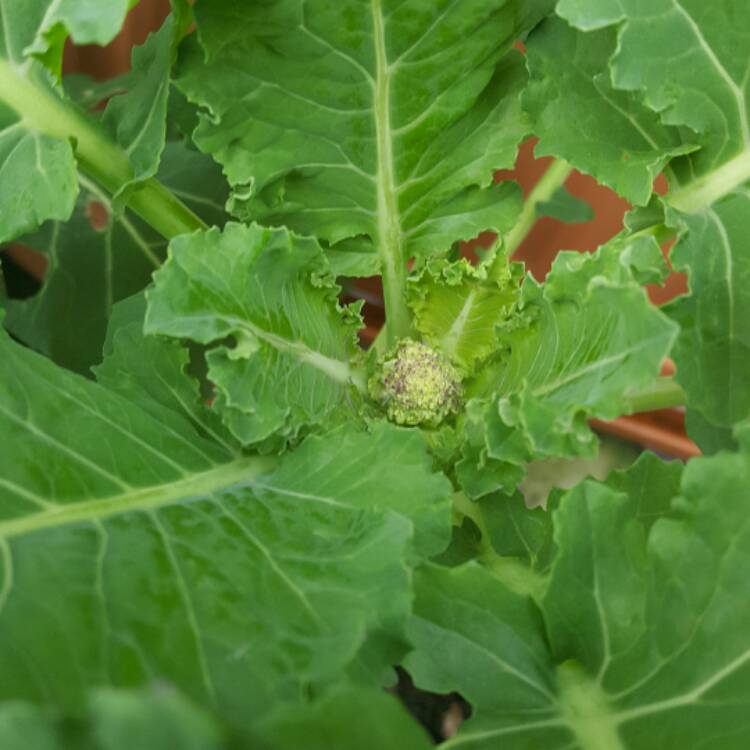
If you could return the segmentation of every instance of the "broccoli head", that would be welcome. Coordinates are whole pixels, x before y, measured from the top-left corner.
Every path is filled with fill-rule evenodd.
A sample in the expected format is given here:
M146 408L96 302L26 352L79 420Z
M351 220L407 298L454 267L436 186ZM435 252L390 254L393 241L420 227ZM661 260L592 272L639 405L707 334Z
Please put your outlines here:
M422 343L403 338L381 363L379 373L370 380L371 395L383 405L390 420L399 424L436 426L450 414L458 410L461 403L461 378L458 372L443 354Z

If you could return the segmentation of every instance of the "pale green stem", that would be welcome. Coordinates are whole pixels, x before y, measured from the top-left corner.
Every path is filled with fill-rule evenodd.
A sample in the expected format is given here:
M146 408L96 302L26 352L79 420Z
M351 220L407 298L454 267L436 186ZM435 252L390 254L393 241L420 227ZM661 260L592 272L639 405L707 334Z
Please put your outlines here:
M377 194L378 230L377 242L381 263L384 300L388 325L385 332L388 348L411 332L411 314L406 302L406 258L404 254L404 239L401 226L392 147L393 135L391 129L390 85L392 70L388 63L384 20L380 0L371 1L376 72L374 84L374 109L376 128L378 161Z
M670 377L659 377L648 387L640 391L626 395L626 413L635 413L669 408L684 405L686 400L686 395L683 388Z
M491 542L489 531L479 502L470 500L464 493L458 492L453 495L453 508L457 520L467 517L478 527L481 533L477 559L484 566L499 580L510 589L520 594L538 598L543 594L546 583L545 579L516 558L500 556L494 549Z
M79 168L110 193L116 193L133 178L133 171L125 152L110 139L100 127L72 104L64 101L48 88L23 75L10 63L0 59L0 100L17 112L26 126L42 134L72 142ZM155 179L149 179L136 188L128 199L128 207L167 239L207 227L204 222L164 186Z
M564 183L574 169L566 162L558 159L553 162L531 191L525 201L515 225L503 238L503 254L507 257L511 256L520 245L537 220L537 208L540 203L550 200L553 195Z

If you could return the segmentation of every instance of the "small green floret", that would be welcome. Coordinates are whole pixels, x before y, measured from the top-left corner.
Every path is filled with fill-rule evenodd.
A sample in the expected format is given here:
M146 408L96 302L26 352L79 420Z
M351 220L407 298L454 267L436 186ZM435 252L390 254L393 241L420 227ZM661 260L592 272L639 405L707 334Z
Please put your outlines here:
M372 396L382 403L390 420L403 425L425 425L436 426L450 414L458 410L461 403L461 379L459 374L443 354L424 344L405 338L390 352L382 363L380 373L369 382Z

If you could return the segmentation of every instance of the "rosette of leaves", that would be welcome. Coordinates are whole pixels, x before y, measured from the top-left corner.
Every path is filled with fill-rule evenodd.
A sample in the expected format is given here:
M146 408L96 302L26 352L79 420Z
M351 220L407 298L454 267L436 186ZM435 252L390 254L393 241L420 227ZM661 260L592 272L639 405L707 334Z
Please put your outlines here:
M403 665L421 689L459 692L472 704L472 718L442 747L649 750L664 746L742 748L747 745L750 644L741 603L750 566L746 375L744 226L748 156L744 3L728 0L709 10L695 0L597 2L537 0L323 0L175 2L171 18L134 53L132 69L101 116L79 108L94 95L58 77L64 40L106 43L117 31L129 4L31 2L0 8L0 239L25 239L50 256L50 271L37 298L5 301L0 348L0 744L4 748L234 748L427 747L427 734L383 688L393 684L393 665ZM513 164L521 139L537 135L538 147L607 183L635 205L621 233L593 254L561 253L544 281L531 278L509 256L534 214L572 215L562 187L569 165L559 161L529 196L493 173ZM643 456L627 472L552 493L545 508L527 509L518 487L528 465L544 458L591 457L598 447L587 420L676 404L686 395L690 428L710 455L683 466ZM382 276L387 323L368 353L359 345L361 306L342 303L338 278L377 274ZM659 243L675 235L674 265L688 271L691 292L662 311L650 304L643 285L662 282L668 269ZM486 230L498 232L498 241L474 263L459 257L456 243ZM408 414L378 397L373 381L416 398ZM659 375L662 359L674 355L682 388ZM666 170L671 190L655 198L651 183ZM105 226L87 221L94 202L107 209ZM434 378L419 381L419 363L432 367Z

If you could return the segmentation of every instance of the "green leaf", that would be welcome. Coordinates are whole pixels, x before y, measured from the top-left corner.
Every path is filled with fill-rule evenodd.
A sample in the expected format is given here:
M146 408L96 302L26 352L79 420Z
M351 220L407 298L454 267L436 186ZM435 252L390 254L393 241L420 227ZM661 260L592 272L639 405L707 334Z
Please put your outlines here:
M750 191L739 190L698 213L673 215L670 221L687 229L670 254L674 267L687 272L691 294L676 300L670 307L670 314L681 326L675 349L675 359L678 365L676 378L686 391L688 405L702 414L704 418L717 426L729 427L750 415L750 334L744 322L750 318L750 291L747 280L750 270L750 255L747 244L747 228L750 221Z
M594 218L594 213L590 204L568 192L567 188L562 185L552 196L550 200L541 202L536 206L536 213L540 216L547 216L568 223L578 223L590 221Z
M554 556L555 548L552 536L552 508L557 505L555 500L550 501L548 508L537 507L532 509L527 507L522 495L517 492L511 496L499 493L484 497L477 501L493 548L499 556L514 558L522 563L534 573L543 574L547 572Z
M75 160L72 146L67 138L57 138L41 132L30 123L54 116L45 111L46 100L60 101L52 86L59 81L63 48L68 33L79 44L106 44L117 34L124 20L129 4L128 0L115 0L103 3L93 0L30 0L26 2L4 3L0 11L0 215L0 243L34 231L46 220L66 220L73 211L78 191ZM72 110L64 116L68 123L49 124L48 130L65 130L64 125L77 120L79 114ZM18 115L22 105L34 111L32 118ZM28 82L22 91L18 84L19 74ZM42 64L28 57L38 58Z
M106 197L93 183L81 177L84 187L70 221L48 223L36 234L22 238L21 242L45 254L49 262L43 286L37 295L29 299L8 301L5 325L19 339L64 366L87 375L92 365L100 361L107 324L114 303L142 289L146 284L166 253L166 241L129 212L114 214ZM214 223L221 224L225 220L221 205L228 190L218 168L206 158L177 144L170 144L165 151L159 177L185 202Z
M475 267L464 259L453 263L437 259L428 263L419 275L409 281L410 304L415 314L415 326L428 342L441 350L467 375L472 374L479 362L495 353L498 345L498 328L508 324L519 296L521 268L520 264L506 265L498 272L490 274L486 267Z
M360 444L356 453L337 441L336 469L316 493L303 494L285 485L283 464L274 471L278 459L235 456L198 432L191 422L176 412L147 408L56 366L1 335L0 346L0 428L7 441L0 468L3 501L0 518L0 699L33 700L79 713L91 686L135 687L165 677L196 700L215 708L229 723L248 724L248 704L260 716L280 700L299 700L305 691L334 679L360 659L381 672L392 662L392 643L399 640L409 603L409 581L404 561L411 534L410 524L393 513L350 505L361 481L351 464L368 466L372 476L414 471L421 464L426 486L440 486L424 464L424 450L413 439L401 454L381 463L377 443ZM320 457L307 456L318 466L331 450L319 440Z
M658 0L646 6L639 0L621 0L616 7L608 1L604 6L599 0L560 0L557 11L575 26L586 29L617 25L617 46L609 63L612 86L621 91L635 92L646 106L657 113L664 126L676 126L685 132L685 142L700 145L700 150L672 161L670 203L681 210L694 211L707 206L750 179L750 103L746 95L746 62L743 55L738 55L746 41L743 31L750 23L750 5L732 0L725 0L711 10L699 0Z
M220 162L235 190L234 211L270 225L282 224L335 245L341 240L362 236L387 270L413 256L428 256L447 250L456 239L473 237L482 230L496 227L502 189L492 185L493 170L514 164L517 145L529 129L518 102L525 79L522 57L509 49L550 7L548 0L463 0L453 2L374 0L365 4L350 0L333 7L319 0L242 7L241 13L230 0L219 0L195 8L202 51L194 44L181 62L177 85L206 111L195 134L196 143ZM364 263L359 275L371 272L372 263ZM238 84L245 93L237 97Z
M296 436L303 427L325 425L352 416L355 373L348 361L356 350L356 332L362 321L354 308L341 308L336 300L339 289L334 283L321 249L313 239L298 237L285 230L228 224L223 233L216 229L183 236L171 242L169 260L154 276L155 287L147 292L146 331L213 345L207 355L209 378L217 387L217 409L232 432L245 444L260 443L272 437L275 447ZM234 345L225 343L230 336Z
M167 118L171 67L176 58L177 46L183 31L174 16L170 15L159 30L149 35L144 44L133 49L131 67L127 80L127 92L110 98L103 116L103 123L127 155L133 169L132 180L122 186L115 197L115 205L122 207L127 199L128 190L135 184L155 175L166 140Z
M213 719L174 690L164 685L140 690L118 690L110 688L99 688L90 693L85 717L67 716L26 703L16 702L0 704L0 745L5 750L80 750L125 750L136 747L141 750L220 750L220 733Z
M454 570L430 568L417 575L415 613L409 632L416 649L405 662L418 685L431 690L458 690L473 704L473 716L443 748L542 748L556 750L572 747L647 750L663 747L720 747L727 750L744 748L748 730L748 682L750 678L750 644L742 608L737 606L750 571L749 501L745 488L750 478L750 432L740 432L741 452L691 461L684 470L680 487L676 488L676 470L662 463L639 464L619 485L632 496L589 480L566 495L554 513L555 539L558 549L549 584L538 611L529 599L513 594L488 572L472 564ZM660 499L674 491L671 510L654 522L642 503L647 472Z
M129 8L136 4L139 0L110 0L104 3L94 0L32 0L28 2L3 5L1 16L5 39L4 56L16 63L22 62L24 57L32 56L40 60L59 81L65 40L69 36L78 45L93 44L103 46L111 42L122 26Z
M143 294L139 294L115 305L108 329L104 349L104 361L93 369L98 382L155 415L159 412L163 423L168 424L175 413L192 423L197 432L221 445L229 453L239 457L238 445L216 413L205 404L198 383L188 375L190 356L188 350L178 342L162 337L149 337L142 334L147 302Z
M128 750L135 747L141 750L219 750L221 734L213 719L194 706L175 690L162 687L149 690L117 690L110 688L100 688L92 694L89 702L94 735L97 747L103 750Z
M540 139L534 149L537 155L554 155L562 158L638 205L645 205L651 196L653 181L672 157L695 149L694 140L684 141L679 130L661 123L658 115L643 105L633 93L617 90L610 81L607 63L616 48L616 35L613 29L584 33L577 31L558 19L549 19L530 36L527 45L527 56L531 77L523 101L535 123L534 128Z
M45 712L37 707L20 701L0 703L0 747L6 750L59 750L59 745L55 736L54 728Z
M676 333L676 326L650 304L638 280L655 277L663 263L657 243L650 237L632 245L617 239L592 255L560 252L543 286L528 276L522 290L522 313L528 323L501 331L500 342L510 350L497 365L486 369L469 392L478 399L468 407L464 456L457 466L458 479L471 498L499 489L512 492L523 476L523 465L533 459L550 456L594 456L597 442L585 422L590 417L610 419L628 411L628 394L649 385L658 374L662 360L668 354Z
M427 750L434 746L424 731L409 715L396 698L380 691L358 687L341 686L329 692L310 706L285 708L268 718L262 721L256 733L264 743L262 747L272 750L330 750L334 748L355 748L359 750L378 750L401 747L411 750Z
M373 422L368 432L345 426L323 437L312 436L287 458L275 476L286 487L304 495L310 493L331 495L350 505L363 508L376 507L387 508L411 520L415 530L415 548L421 556L430 557L442 551L448 544L450 533L450 508L451 484L444 475L432 472L425 439L419 431L397 427L386 422ZM330 468L338 463L338 457L345 451L362 456L361 461L351 463L345 470L337 469L333 474ZM382 465L399 465L399 472L388 472L388 493L383 493ZM336 484L342 487L357 484L357 493L353 496L338 495ZM370 463L371 454L380 457L377 464Z
M606 485L614 490L628 494L630 504L636 517L647 531L654 523L669 512L672 500L679 494L681 479L684 465L676 460L666 462L650 452L644 452L633 465L626 470L614 472L607 477Z
M76 166L72 148L69 142L55 139L40 133L26 125L17 113L0 102L0 244L36 230L45 220L66 220L73 211L78 193ZM6 22L5 16L0 15L0 22Z

